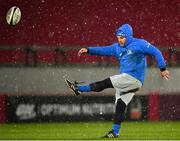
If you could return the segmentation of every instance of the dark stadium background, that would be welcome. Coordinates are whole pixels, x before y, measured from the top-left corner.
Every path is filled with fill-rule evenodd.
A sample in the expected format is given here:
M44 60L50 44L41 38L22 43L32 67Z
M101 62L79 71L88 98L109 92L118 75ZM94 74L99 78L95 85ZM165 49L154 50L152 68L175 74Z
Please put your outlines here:
M110 1L96 0L92 1L86 0L85 1L79 0L60 0L62 1L55 0L51 1L45 0L33 1L27 0L23 1L15 0L14 1L8 0L1 0L0 7L1 5L1 25L0 29L1 33L1 45L58 45L60 46L65 45L72 46L76 45L80 46L85 45L104 45L113 43L115 39L114 34L115 29L124 23L128 23L132 25L134 29L134 35L140 38L144 38L157 45L162 47L173 46L179 46L179 1L177 0L170 1L166 0L149 0L145 1L137 0L133 1L129 0L125 0L119 1L120 0ZM13 28L6 24L5 17L7 10L14 5L19 6L22 12L22 18L21 22L17 27Z

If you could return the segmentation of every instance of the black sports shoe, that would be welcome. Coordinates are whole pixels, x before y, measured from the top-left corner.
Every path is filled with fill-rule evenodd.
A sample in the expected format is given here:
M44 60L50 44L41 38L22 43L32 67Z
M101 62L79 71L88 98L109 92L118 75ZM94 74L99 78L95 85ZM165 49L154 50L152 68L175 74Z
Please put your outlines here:
M109 131L105 136L101 137L103 138L118 138L118 134L117 136L114 132L114 130Z
M71 80L65 79L65 81L67 85L73 92L76 96L80 95L81 93L82 92L78 91L77 86L78 83L76 81L74 82L69 81Z

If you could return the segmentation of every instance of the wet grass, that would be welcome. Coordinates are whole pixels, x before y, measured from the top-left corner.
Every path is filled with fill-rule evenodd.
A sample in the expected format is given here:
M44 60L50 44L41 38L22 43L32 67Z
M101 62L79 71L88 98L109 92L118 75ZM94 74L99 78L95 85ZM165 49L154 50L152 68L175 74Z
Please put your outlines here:
M9 140L9 139L18 140L53 140L72 140L76 139L76 140L80 139L89 140L101 140L101 136L111 129L112 123L110 122L73 122L71 123L43 123L39 124L35 123L21 124L0 124L0 139ZM121 134L119 138L117 139L124 140L175 140L180 139L180 121L175 121L177 122L124 122L122 125Z

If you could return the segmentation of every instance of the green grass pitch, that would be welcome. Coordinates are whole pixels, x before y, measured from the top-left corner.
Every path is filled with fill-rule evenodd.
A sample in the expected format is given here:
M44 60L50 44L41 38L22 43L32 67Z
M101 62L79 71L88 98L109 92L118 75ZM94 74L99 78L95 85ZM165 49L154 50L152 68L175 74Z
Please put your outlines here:
M81 139L88 140L101 140L101 138L100 137L106 133L111 129L112 123L113 122L67 122L65 123L41 123L15 124L0 124L0 139L8 140L9 139L17 139L25 140L29 139L34 140L75 140ZM172 122L167 122L163 121L165 122L125 122L122 124L121 133L120 137L117 139L122 140L165 140L173 140L180 139L180 121Z

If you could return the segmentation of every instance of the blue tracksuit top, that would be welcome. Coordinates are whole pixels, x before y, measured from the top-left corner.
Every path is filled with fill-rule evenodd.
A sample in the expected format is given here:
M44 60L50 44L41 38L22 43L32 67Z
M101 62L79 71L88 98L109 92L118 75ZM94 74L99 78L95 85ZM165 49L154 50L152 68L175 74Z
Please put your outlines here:
M109 56L114 56L118 61L120 65L120 73L126 73L134 77L142 82L142 85L144 82L145 74L147 66L146 61L146 55L148 54L154 56L158 65L160 69L164 69L166 66L164 59L160 51L154 46L150 44L150 43L143 39L134 38L133 36L133 32L132 28L129 24L125 24L118 28L116 32L123 32L126 36L126 42L124 46L122 46L117 42L113 44L108 46L88 47L88 53L92 55Z

